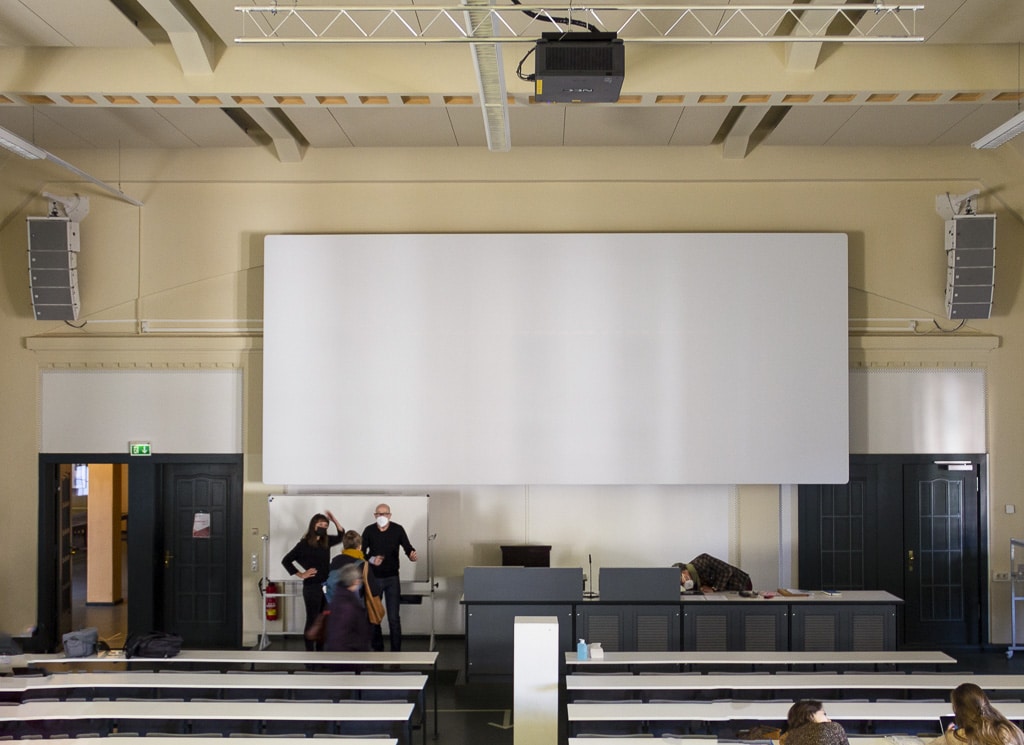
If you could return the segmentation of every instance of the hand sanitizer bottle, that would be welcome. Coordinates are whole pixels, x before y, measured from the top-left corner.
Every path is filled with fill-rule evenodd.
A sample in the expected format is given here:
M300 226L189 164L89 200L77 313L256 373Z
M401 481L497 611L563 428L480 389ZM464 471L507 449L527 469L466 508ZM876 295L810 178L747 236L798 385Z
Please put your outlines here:
M588 659L588 647L584 639L580 639L577 646L577 656L579 660L584 660Z

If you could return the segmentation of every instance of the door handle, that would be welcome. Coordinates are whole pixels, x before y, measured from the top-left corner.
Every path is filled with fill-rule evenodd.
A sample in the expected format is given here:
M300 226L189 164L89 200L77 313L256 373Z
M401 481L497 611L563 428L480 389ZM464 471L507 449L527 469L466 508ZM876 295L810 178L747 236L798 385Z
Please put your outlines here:
M172 553L168 550L166 550L164 556L164 563L165 567L169 567L170 563L174 557Z
M912 573L914 570L914 562L915 558L913 550L908 550L907 554L908 560L908 564L907 569L908 573Z

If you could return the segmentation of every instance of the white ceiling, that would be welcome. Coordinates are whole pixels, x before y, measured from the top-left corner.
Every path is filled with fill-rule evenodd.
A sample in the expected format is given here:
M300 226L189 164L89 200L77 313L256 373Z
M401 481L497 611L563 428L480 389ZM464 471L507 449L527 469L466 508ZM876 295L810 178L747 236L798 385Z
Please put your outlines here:
M3 0L0 4L0 125L51 152L82 148L141 148L268 147L283 160L297 160L316 148L430 146L487 147L479 90L469 44L239 44L244 17L233 9L247 0ZM723 144L723 157L743 158L757 146L886 146L966 145L1018 112L1024 17L1019 0L921 0L914 31L924 42L796 44L790 43L632 43L626 38L626 74L620 101L615 104L542 104L531 102L532 84L516 78L515 67L533 46L519 41L502 44L512 146L659 146ZM372 1L390 7L409 2ZM528 57L523 70L532 72L533 57Z

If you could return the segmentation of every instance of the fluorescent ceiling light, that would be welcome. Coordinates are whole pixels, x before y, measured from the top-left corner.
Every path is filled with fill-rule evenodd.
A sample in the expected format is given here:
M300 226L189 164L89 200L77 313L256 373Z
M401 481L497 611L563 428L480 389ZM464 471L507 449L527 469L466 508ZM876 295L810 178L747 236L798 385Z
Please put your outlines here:
M997 148L1006 142L1023 133L1024 133L1024 111L1022 111L984 136L973 143L972 147L976 149L990 149Z
M4 128L0 127L0 146L24 158L34 160L45 159L46 155L44 151Z
M46 150L32 144L4 128L0 126L0 146L15 153L24 158L34 160L45 160L53 163L81 177L111 193L120 199L138 207L144 206L142 202L127 195L118 188L91 175Z

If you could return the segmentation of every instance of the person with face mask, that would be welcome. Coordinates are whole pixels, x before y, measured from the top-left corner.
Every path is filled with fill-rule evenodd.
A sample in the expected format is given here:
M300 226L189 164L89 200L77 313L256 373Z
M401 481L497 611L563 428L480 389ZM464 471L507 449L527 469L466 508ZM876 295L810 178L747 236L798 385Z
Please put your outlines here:
M298 542L282 559L282 564L289 574L303 580L303 597L306 614L305 629L309 628L323 609L325 604L323 584L328 579L330 559L330 548L342 541L343 528L330 511L325 514L316 514L310 520L307 531ZM321 646L315 640L305 639L306 650L317 651ZM328 527L332 521L337 531L334 535L328 535Z
M374 511L375 522L364 529L362 536L362 549L384 601L385 613L388 622L391 651L401 651L401 625L399 613L400 598L399 549L403 550L410 561L417 561L417 552L411 544L403 526L391 520L391 512L388 504L379 504ZM383 651L383 635L379 625L374 627L373 650Z
M705 593L712 592L752 590L752 581L748 574L724 561L705 553L698 556L687 563L677 562L672 566L680 569L680 583L683 590L688 591L694 591L698 589Z

